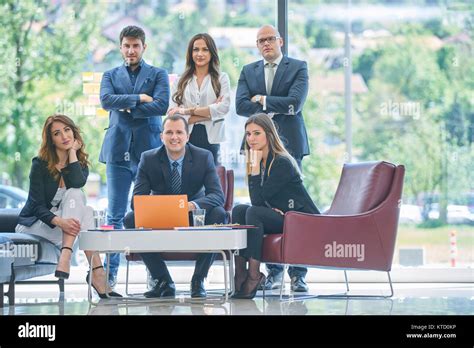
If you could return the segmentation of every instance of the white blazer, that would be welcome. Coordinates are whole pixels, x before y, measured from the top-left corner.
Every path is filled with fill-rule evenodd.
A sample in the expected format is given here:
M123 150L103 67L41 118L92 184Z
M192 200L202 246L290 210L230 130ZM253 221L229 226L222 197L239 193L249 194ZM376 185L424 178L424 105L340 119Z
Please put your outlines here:
M191 78L185 88L183 99L183 107L188 108L209 106L211 116L210 120L200 122L196 124L203 124L206 129L209 143L216 144L225 141L225 116L228 115L230 108L230 83L228 75L222 71L219 76L219 80L221 85L221 94L224 98L220 103L216 104L217 97L213 89L210 75L208 74L203 81L199 90L196 75ZM169 109L178 106L172 99L173 96L177 89L178 79L173 85L170 95ZM190 115L180 115L189 120ZM193 125L189 125L190 133L192 132Z

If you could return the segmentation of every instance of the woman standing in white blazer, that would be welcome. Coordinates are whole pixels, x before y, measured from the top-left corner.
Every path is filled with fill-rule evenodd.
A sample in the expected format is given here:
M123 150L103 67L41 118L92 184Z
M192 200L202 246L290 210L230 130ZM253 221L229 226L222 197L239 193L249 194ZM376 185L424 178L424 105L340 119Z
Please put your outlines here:
M187 119L190 127L190 143L194 145L208 150L212 152L215 164L219 162L218 157L221 142L225 141L225 116L229 113L230 105L230 84L228 75L220 71L220 64L216 44L208 33L201 33L194 36L189 42L186 57L186 68L179 80L172 88L170 104L168 115L181 114Z

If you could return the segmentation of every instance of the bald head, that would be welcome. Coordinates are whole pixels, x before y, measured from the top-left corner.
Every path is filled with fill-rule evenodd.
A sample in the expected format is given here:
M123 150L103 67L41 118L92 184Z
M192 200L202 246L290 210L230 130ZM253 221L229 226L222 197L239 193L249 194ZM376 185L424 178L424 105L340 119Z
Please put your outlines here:
M270 25L264 25L258 30L257 35L257 46L261 55L262 55L265 60L272 62L279 58L281 54L281 48L283 44L283 40L280 36L279 32L274 26Z
M264 26L260 27L257 33L257 39L261 31L269 32L272 31L273 35L280 37L280 34L276 28L272 25L262 25Z

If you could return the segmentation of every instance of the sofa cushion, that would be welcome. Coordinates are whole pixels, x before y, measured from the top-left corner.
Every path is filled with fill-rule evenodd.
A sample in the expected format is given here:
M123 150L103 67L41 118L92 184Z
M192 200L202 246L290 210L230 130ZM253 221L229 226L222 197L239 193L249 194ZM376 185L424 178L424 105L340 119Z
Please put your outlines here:
M35 235L20 233L1 233L2 236L10 239L15 244L17 255L15 255L15 260L14 267L34 264L40 264L45 263L52 264L56 264L60 253L59 248L45 238Z
M11 239L4 235L1 235L0 233L0 245L6 244L10 244L8 243L11 242ZM2 247L3 249L3 246Z
M13 244L11 240L5 236L0 235L0 283L5 283L10 280L11 272L11 266L14 260L11 252L13 249Z
M19 267L14 268L15 276L15 280L20 281L27 280L33 278L53 274L57 266L53 264L34 264L36 265L31 265Z

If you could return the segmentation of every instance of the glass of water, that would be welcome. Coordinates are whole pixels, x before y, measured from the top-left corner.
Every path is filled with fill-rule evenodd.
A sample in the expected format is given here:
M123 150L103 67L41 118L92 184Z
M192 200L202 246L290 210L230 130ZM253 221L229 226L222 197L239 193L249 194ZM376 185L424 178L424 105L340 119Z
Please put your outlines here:
M104 210L94 210L94 218L95 228L101 228L101 226L106 224L106 211Z
M196 209L192 211L193 215L193 226L204 226L205 224L205 216L206 210L204 209Z

